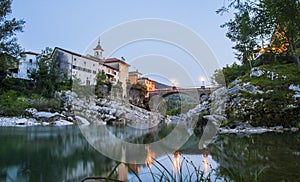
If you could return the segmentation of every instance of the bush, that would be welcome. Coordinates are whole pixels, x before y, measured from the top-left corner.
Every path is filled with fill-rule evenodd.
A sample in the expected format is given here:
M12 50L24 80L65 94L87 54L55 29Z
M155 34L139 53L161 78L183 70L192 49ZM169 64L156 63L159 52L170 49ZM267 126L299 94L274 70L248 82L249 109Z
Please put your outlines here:
M18 96L17 92L12 90L9 91L0 95L0 104L1 102L0 108L1 114L5 116L17 116L22 115L24 110L29 107L31 107L31 105L29 101L23 96Z
M39 111L49 111L53 112L60 111L61 109L61 104L59 100L53 98L51 99L46 98L36 95L34 95L31 100L31 107L35 108Z
M239 77L245 75L247 71L251 70L250 69L250 66L246 64L242 65L239 65L235 63L233 65L224 67L224 68L220 70L216 70L213 76L213 78L218 84L223 85L224 83L224 79L225 77L225 81L226 85L230 84L233 81Z

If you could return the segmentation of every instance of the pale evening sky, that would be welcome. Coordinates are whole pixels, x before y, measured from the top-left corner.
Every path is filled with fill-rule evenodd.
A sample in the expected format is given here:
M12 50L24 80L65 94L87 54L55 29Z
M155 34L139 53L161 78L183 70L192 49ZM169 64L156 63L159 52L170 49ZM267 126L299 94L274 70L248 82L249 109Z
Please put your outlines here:
M147 1L133 0L124 1L110 0L111 1L98 0L14 0L12 6L12 16L26 21L24 32L17 34L18 41L26 51L30 51L39 52L46 47L60 47L81 54L85 54L87 48L92 42L95 43L100 35L114 27L133 20L149 19L150 18L166 20L182 25L197 34L210 48L221 68L227 64L232 64L235 60L232 48L233 44L225 37L226 29L220 28L220 25L229 20L230 15L226 15L220 16L214 12L223 5L223 0L214 0L206 1L200 0L182 1L166 0L162 1L156 0ZM152 69L160 67L156 62L163 61L167 58L179 63L173 69L185 65L184 69L191 77L197 77L195 83L200 85L200 77L204 77L207 81L210 75L203 74L203 70L197 72L196 67L190 64L192 58L177 50L178 48L168 44L151 40L131 43L111 54L104 52L104 57L125 57L127 62L132 65L131 69L138 69L150 77L154 74L160 75L153 70L140 67L144 58L150 55L150 59L157 59ZM176 78L176 74L171 76L167 74L161 76L174 81L180 85L187 81ZM108 39L104 38L100 43L105 51L109 44ZM125 31L123 36L128 36ZM192 86L190 83L185 86Z

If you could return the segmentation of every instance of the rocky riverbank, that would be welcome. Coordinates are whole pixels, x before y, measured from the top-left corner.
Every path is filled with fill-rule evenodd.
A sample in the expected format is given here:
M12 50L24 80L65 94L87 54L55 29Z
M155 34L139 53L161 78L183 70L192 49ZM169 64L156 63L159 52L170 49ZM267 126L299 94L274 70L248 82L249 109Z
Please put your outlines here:
M267 132L299 131L300 125L300 73L294 68L294 64L278 64L276 65L265 65L253 68L244 75L239 77L227 86L219 89L214 92L209 99L209 104L205 103L206 106L204 110L200 111L199 118L195 127L195 132L202 132L204 125L209 122L212 114L216 114L215 109L220 110L216 113L221 117L213 120L220 133L234 133L257 134ZM189 117L189 113L194 113L189 111L183 118ZM203 106L196 106L199 108L203 108ZM220 104L215 104L217 100ZM217 96L218 100L213 98Z
M276 66L264 65L264 66L251 69L243 76L238 78L226 87L220 88L211 94L208 100L198 105L193 109L184 114L169 117L134 106L124 99L117 98L111 99L107 98L97 99L85 97L81 98L73 92L69 91L60 92L56 94L56 98L60 100L63 105L62 111L53 113L49 112L40 112L33 108L26 109L22 117L6 118L0 117L0 126L24 126L47 125L57 126L75 124L123 124L130 125L137 128L149 128L157 125L162 122L179 122L186 123L190 133L202 132L208 122L213 124L215 130L220 133L256 133L271 132L298 131L300 127L300 86L299 73L294 71L290 65L280 65Z
M152 112L146 110L133 105L128 102L129 101L119 99L115 100L111 100L107 98L98 99L90 98L80 98L76 93L69 91L65 91L56 94L56 98L58 98L63 104L63 108L61 112L52 112L38 111L34 108L29 108L25 110L23 115L19 117L0 117L0 126L62 126L76 124L123 124L130 125L137 128L150 128L157 125L161 122L168 121L168 118L158 113Z

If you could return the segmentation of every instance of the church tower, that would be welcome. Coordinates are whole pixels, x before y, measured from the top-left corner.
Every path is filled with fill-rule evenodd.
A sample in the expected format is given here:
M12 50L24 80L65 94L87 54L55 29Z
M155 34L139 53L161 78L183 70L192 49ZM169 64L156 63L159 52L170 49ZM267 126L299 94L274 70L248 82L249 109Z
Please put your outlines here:
M102 54L104 50L102 48L100 44L100 38L99 38L97 46L93 49L94 51L94 56L100 59L103 59L103 55Z

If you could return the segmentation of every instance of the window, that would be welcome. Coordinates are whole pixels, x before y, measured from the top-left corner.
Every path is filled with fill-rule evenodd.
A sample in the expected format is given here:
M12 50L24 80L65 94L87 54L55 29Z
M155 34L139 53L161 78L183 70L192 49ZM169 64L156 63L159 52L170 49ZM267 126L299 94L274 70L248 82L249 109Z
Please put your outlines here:
M31 70L27 69L27 73L30 73L30 71Z
M95 67L95 64L93 64L93 67Z
M32 63L34 61L31 59L29 59L29 62Z
M93 74L96 74L96 72L97 71L93 70Z
M84 65L86 65L86 61L84 61Z
M74 58L74 61L76 61L76 58Z

